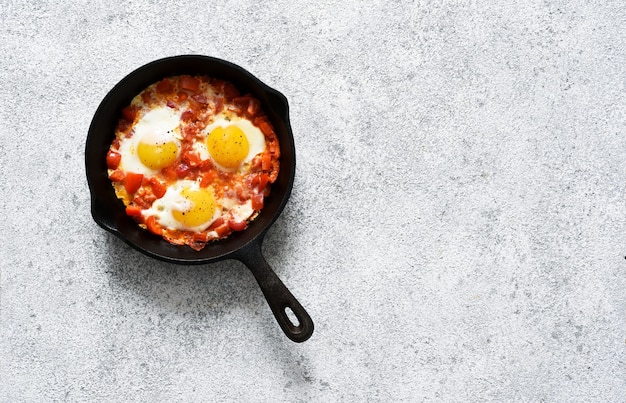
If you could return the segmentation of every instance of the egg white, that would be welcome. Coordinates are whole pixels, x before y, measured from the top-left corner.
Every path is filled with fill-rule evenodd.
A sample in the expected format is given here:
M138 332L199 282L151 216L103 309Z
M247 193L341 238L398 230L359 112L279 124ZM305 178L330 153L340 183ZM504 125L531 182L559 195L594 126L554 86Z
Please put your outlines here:
M222 116L219 116L202 131L206 139L213 129L218 127L237 126L245 135L249 144L249 152L237 169L240 172L246 170L246 165L250 163L255 156L263 152L266 148L265 137L261 130L253 124L249 120L241 118L235 117L229 120ZM232 171L234 170L223 166L214 161L207 147L206 141L197 141L194 145L194 149L200 156L204 160L211 159L217 167L225 171Z
M252 201L248 199L245 203L236 205L237 206L232 207L230 211L232 216L234 220L238 222L242 222L247 220L251 217L255 210L252 207Z
M138 122L134 125L133 134L130 138L125 138L120 139L119 153L121 154L120 168L127 172L140 173L149 176L155 175L159 170L152 169L144 165L141 161L137 153L138 147L141 142L148 144L162 144L170 142L175 142L179 150L181 145L181 136L179 127L180 121L180 112L171 109L166 107L159 107L151 110L141 117Z

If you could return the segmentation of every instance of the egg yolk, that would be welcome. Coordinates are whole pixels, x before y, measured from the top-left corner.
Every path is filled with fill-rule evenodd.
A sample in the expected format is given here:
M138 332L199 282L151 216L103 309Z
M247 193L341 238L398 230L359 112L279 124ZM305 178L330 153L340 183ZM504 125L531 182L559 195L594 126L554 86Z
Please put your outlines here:
M172 214L175 220L188 227L196 227L205 223L207 223L214 217L216 206L215 198L211 190L201 188L196 190L194 189L184 188L179 194L189 202L189 207L183 211L175 209L172 210Z
M138 146L137 153L140 160L147 168L158 170L170 166L175 162L178 152L178 145L174 142L168 142L160 144L151 144L140 142Z
M220 165L226 168L237 168L247 156L249 151L249 143L247 138L243 131L237 126L232 125L225 128L220 126L212 130L208 136L207 141L207 145L209 152L214 160Z

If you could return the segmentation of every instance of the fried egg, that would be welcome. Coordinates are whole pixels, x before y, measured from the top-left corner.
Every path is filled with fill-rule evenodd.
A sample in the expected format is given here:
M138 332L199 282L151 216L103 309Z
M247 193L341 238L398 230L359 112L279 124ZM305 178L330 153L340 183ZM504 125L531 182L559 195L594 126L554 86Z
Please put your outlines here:
M121 139L119 150L121 157L120 168L127 172L133 172L148 175L153 175L162 169L171 165L175 162L178 156L181 144L181 138L179 126L180 122L180 114L176 111L166 107L151 109L141 117L134 126L134 131L131 137Z
M142 215L146 218L154 216L159 224L165 228L179 230L183 230L196 232L200 232L209 227L211 223L221 215L221 210L212 187L205 188L201 188L197 181L187 180L180 180L169 186L163 197L155 201L150 208L142 211Z
M197 142L194 146L195 150L199 153L202 159L211 159L218 168L227 171L237 171L241 172L245 170L246 164L250 163L254 157L265 150L265 137L261 130L248 120L236 117L229 120L222 116L217 118L202 131L206 136L206 141L202 142Z

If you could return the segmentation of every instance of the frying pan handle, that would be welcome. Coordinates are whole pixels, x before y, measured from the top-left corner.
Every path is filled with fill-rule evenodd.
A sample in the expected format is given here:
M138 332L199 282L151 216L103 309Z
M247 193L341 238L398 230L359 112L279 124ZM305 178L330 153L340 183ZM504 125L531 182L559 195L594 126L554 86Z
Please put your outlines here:
M278 323L288 338L295 342L303 342L309 339L313 332L314 328L312 320L306 311L274 272L266 261L261 252L261 242L253 242L252 244L241 250L237 258L248 267L253 274L263 293ZM288 315L289 310L297 320L296 324Z

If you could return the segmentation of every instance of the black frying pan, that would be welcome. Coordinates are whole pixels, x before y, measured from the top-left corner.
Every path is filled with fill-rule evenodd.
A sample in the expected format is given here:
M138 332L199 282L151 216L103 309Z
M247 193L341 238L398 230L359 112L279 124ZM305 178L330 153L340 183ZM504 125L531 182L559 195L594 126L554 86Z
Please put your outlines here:
M314 325L309 315L272 270L262 255L261 246L265 234L281 213L290 195L295 175L295 155L294 140L289 121L287 100L282 94L266 85L244 69L229 62L210 57L197 55L185 55L161 59L138 68L123 79L108 93L99 106L90 126L85 149L86 172L91 196L91 211L94 219L101 227L119 237L132 247L147 255L164 261L186 265L206 264L224 259L237 259L246 265L254 275L279 325L288 337L295 342L305 342L313 333ZM205 75L229 81L236 85L242 93L249 93L258 99L273 125L279 140L281 151L281 163L279 175L259 215L245 230L233 233L226 239L210 243L202 250L196 251L186 246L174 246L162 238L140 228L125 212L124 205L116 196L107 175L106 154L114 137L115 128L123 107L129 104L132 98L149 85L165 77L182 74ZM289 310L298 320L290 320Z

